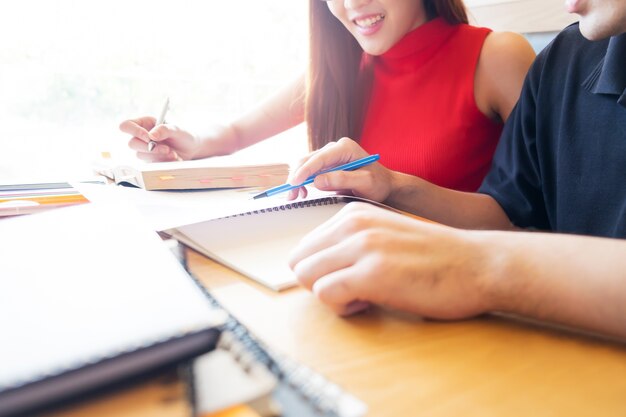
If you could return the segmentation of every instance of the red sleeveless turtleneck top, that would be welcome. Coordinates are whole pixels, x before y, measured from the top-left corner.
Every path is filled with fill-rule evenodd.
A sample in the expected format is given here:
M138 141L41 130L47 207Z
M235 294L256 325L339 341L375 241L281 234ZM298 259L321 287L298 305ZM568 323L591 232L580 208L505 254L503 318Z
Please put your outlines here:
M369 153L380 153L381 163L389 169L421 177L438 185L462 191L476 191L488 171L503 124L490 120L476 106L474 91L474 76L482 46L490 30L462 24L451 25L438 17L410 32L387 52L380 56L364 56L364 65L373 65L373 80L359 144Z

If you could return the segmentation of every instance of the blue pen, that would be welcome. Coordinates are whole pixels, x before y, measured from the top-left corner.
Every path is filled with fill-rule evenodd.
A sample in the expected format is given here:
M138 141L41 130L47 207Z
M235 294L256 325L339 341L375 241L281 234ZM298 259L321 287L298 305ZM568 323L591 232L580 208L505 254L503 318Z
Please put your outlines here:
M307 178L303 183L295 185L285 184L272 188L253 197L253 199L263 198L304 186L313 182L316 176L330 172L343 170L344 171L351 171L370 164L379 160L379 154L374 154L333 168L322 171Z

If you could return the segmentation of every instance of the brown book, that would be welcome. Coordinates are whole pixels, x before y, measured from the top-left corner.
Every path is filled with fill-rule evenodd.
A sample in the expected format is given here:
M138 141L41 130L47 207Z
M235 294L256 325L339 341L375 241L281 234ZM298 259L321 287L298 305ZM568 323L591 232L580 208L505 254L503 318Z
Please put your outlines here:
M106 176L117 184L129 185L149 190L179 190L260 187L265 188L282 184L286 181L290 166L286 163L255 161L234 154L227 156L213 157L199 160L170 162L148 163L137 160L125 161L118 161L114 159L102 159L95 164L94 169L98 174Z

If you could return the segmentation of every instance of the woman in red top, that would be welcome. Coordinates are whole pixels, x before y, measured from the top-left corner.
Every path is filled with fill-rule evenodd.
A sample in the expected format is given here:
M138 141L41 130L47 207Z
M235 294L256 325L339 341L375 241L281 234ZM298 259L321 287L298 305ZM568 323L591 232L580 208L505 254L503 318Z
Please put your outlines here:
M461 0L310 0L311 62L306 78L297 80L252 112L209 135L199 136L173 126L154 126L154 118L148 117L122 122L121 129L133 136L129 144L144 160L192 159L231 153L306 121L311 149L316 150L345 136L354 153L380 153L382 165L393 171L422 177L436 184L461 190L476 190L487 170L502 126L517 100L525 74L535 54L522 36L510 33L496 33L467 25L466 13ZM324 168L319 155L311 159L295 173L293 179L314 168ZM152 152L147 152L147 143L150 139L158 143Z

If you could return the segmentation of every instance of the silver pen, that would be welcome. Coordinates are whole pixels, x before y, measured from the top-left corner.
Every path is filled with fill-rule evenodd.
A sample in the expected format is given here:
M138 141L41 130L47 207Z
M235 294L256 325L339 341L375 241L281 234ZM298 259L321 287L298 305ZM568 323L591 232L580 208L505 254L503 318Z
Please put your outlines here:
M167 97L161 112L158 119L156 120L155 127L164 123L167 112L169 108L169 97ZM152 152L157 143L151 139L148 143L148 152Z

